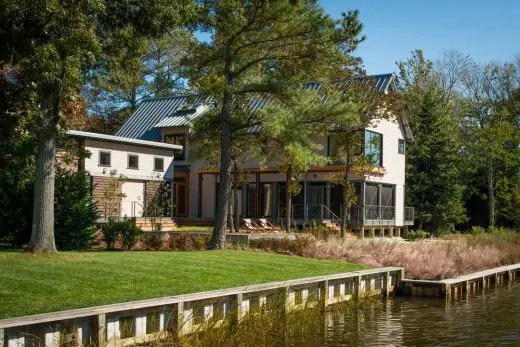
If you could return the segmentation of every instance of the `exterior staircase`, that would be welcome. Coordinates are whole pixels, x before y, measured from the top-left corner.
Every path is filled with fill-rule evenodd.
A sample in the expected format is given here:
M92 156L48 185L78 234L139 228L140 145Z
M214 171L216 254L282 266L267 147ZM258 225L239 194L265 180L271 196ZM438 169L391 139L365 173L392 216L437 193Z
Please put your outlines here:
M178 226L214 226L214 218L197 218L181 217L177 217L176 220Z
M155 222L160 223L162 227L162 231L172 231L177 225L176 221L168 217L158 217ZM153 231L153 227L152 222L149 218L137 218L135 222L135 224L145 231Z

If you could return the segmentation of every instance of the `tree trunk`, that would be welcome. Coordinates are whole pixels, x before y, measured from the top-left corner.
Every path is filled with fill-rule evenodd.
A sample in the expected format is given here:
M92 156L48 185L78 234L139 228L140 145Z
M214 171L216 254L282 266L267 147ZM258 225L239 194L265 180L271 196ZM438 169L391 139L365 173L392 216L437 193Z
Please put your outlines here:
M233 199L230 199L229 201L228 214L227 223L228 221L229 229L230 233L234 233L234 229L233 212Z
M286 173L286 185L285 200L286 212L285 227L286 233L289 233L291 228L292 217L292 213L291 194L289 187L292 178L293 172L292 167L290 164L289 166Z
M342 210L342 218L340 232L341 239L344 239L346 235L346 228L348 221L348 214L349 210L348 203L348 194L347 190L349 185L345 185L344 188L344 196Z
M28 247L31 252L56 252L54 233L54 193L55 171L55 135L53 131L43 131L38 136L39 147L36 164L36 172L34 198L34 203L31 238Z
M224 102L221 111L221 121L220 125L221 131L221 147L220 170L220 176L219 189L217 197L217 208L215 221L215 225L209 245L209 249L220 249L224 247L224 239L227 220L231 188L230 182L232 163L232 129L229 123L231 114L231 110L233 102L232 95L226 92L224 96Z
M235 170L235 183L233 187L234 212L235 218L235 231L239 233L240 227L240 221L239 208L238 203L239 205L238 192L238 175ZM236 171L236 167L235 165L235 169Z
M343 186L343 211L341 227L340 233L341 239L344 239L346 235L346 230L348 213L350 205L349 196L349 181L348 176L351 169L350 165L351 159L351 155L350 150L351 148L349 139L347 139L347 146L345 162L345 166Z
M490 162L488 166L487 178L488 182L488 195L489 217L489 226L495 226L495 222L496 216L495 217L496 208L496 204L494 188L494 175L493 164L490 160Z

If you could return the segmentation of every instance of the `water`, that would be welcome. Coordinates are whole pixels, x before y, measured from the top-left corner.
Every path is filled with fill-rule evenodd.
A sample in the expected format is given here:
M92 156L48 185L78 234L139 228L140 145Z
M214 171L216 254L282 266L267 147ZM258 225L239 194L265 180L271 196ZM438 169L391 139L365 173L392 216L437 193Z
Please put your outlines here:
M322 326L304 334L293 332L288 333L285 346L436 346L520 346L520 281L482 293L472 295L467 299L460 299L447 303L444 299L408 298L395 298L385 301L377 302L362 309L343 312L328 313L321 320Z

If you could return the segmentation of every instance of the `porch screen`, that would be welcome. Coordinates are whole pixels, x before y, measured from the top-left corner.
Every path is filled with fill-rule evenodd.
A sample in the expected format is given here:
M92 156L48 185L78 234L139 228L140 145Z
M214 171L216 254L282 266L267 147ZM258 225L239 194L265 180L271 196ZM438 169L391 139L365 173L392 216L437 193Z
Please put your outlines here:
M271 217L272 215L273 197L273 184L271 183L265 183L261 184L261 208L260 215L263 217Z
M378 219L378 207L379 203L378 198L378 184L373 184L367 183L365 186L365 215L367 220L374 220Z
M257 184L253 183L247 185L247 217L251 217L255 218L256 216L257 200L257 196L256 185Z
M388 220L394 219L395 199L395 186L389 185L383 185L381 188L381 212L382 216L381 219Z

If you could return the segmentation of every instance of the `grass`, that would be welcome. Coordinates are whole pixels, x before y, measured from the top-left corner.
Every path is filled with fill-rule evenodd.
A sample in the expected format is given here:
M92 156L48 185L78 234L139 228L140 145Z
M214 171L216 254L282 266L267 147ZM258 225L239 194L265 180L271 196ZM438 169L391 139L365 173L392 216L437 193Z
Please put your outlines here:
M0 251L0 319L84 307L218 289L297 278L353 271L363 268L361 266L338 261L309 259L304 258L258 252L233 250L218 251L180 252L63 252L56 254L34 254L17 251Z

